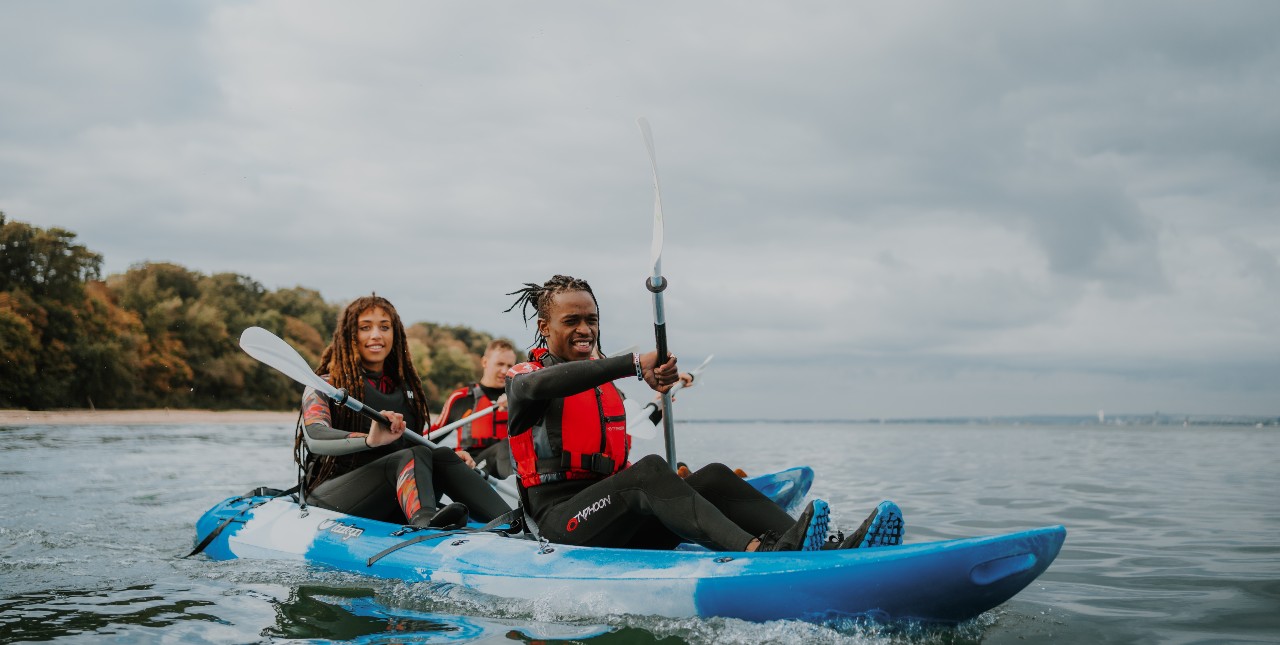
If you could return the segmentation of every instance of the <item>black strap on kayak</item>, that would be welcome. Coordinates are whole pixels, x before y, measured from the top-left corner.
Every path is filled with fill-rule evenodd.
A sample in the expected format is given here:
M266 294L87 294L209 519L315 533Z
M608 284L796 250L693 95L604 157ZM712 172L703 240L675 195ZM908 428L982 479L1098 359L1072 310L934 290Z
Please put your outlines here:
M236 501L247 499L264 495L271 495L265 500L248 506L237 513L227 518L199 542L191 552L181 557L188 558L200 553L220 535L226 527L245 513L273 499L290 495L299 491L299 486L295 486L285 491L263 487L258 488L246 495L239 497Z
M304 413L303 409L299 408L298 416L295 422L295 441L294 458L298 467L297 474L298 503L303 518L309 514L306 496L308 489L308 483L310 479L310 465L314 462L310 462L309 451L305 440Z
M379 560L392 553L406 547L423 542L456 535L473 535L479 533L489 533L504 537L510 537L514 534L529 532L523 518L523 507L518 507L492 520L480 528L464 528L422 535L403 541L385 549L367 559L366 566L371 566ZM509 528L499 528L497 527L509 526Z
M403 541L385 549L367 559L366 566L371 566L379 560L388 555L402 548L426 541L438 539L455 535L473 533L473 531L461 530L453 530L417 536L408 540Z
M524 519L523 507L517 504L517 508L510 511L492 520L482 527L475 530L491 532L508 537L514 534L523 532L528 533L528 527ZM508 529L498 529L499 526L509 525Z

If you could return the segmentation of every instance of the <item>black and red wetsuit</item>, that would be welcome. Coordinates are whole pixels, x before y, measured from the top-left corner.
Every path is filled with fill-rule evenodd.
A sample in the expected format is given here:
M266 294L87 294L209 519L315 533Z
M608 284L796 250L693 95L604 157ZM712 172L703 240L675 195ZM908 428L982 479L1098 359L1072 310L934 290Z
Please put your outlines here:
M533 351L530 361L511 368L507 384L509 442L528 510L543 536L553 542L580 545L665 549L687 540L718 550L744 550L751 540L769 530L781 534L796 522L788 514L722 464L711 464L682 480L661 457L650 455L628 465L629 440L625 433L625 414L612 382L635 374L633 356L566 362L542 349Z
M468 506L472 518L486 522L510 510L502 498L449 448L431 449L402 438L385 446L371 448L364 443L369 421L359 421L360 427L334 427L333 403L308 387L303 394L303 435L308 451L306 468L308 492L306 501L321 507L367 518L396 523L411 521L418 512L433 513L443 494ZM421 430L425 422L410 401L412 394L379 374L366 374L362 402L373 409L403 413L408 429ZM314 481L320 456L333 457L333 466L322 481Z

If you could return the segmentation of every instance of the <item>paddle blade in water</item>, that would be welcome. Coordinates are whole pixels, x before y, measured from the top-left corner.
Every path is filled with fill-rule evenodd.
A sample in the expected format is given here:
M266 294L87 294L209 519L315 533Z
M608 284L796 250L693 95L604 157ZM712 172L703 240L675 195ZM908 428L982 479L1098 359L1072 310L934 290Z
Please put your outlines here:
M240 346L247 354L263 363L272 367L301 384L312 387L326 396L331 396L338 390L313 372L310 367L292 346L269 331L259 327L250 327L243 332L240 341Z

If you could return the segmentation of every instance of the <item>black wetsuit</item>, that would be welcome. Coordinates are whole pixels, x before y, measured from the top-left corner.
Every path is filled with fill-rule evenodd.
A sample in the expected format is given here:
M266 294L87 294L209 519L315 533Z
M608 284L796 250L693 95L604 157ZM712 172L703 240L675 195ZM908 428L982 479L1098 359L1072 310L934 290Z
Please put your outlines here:
M580 545L667 549L684 540L719 550L744 550L751 540L767 531L782 534L796 522L786 512L722 464L711 464L682 480L661 457L651 455L614 474L599 480L571 480L541 484L524 490L529 511L543 536L553 542ZM553 401L636 373L631 355L595 360L563 362L549 354L544 359L545 367L507 379L508 431L511 437L530 430L546 414Z
M494 519L510 510L505 501L449 448L441 447L434 449L413 443L403 437L386 446L368 449L363 436L352 437L347 429L335 429L328 421L333 418L331 404L309 389L304 393L305 441L311 454L336 457L334 471L308 493L307 500L317 506L372 519L396 523L414 521L413 510L418 509L428 517L434 512L443 494L467 506L473 519L484 521ZM409 428L420 429L423 423L401 389L376 378L366 378L363 402L376 410L392 410L404 414ZM360 428L350 431L367 432L367 422L362 420ZM314 462L309 460L309 472L314 470Z

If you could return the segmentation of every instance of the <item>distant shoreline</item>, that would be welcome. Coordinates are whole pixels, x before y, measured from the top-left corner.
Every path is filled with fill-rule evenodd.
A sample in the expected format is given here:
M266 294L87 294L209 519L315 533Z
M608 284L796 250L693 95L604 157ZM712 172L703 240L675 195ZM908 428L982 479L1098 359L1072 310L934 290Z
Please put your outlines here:
M956 424L964 425L985 424L1004 426L1030 425L1107 427L1116 426L1280 426L1280 415L1267 417L1236 415L1134 415L1113 415L1101 424L1093 416L1045 416L912 418L818 419L712 419L684 418L680 422L694 424L747 424L770 423L805 424L903 425ZM173 409L107 410L78 409L37 411L0 409L0 426L33 425L51 426L68 425L212 425L267 424L293 426L297 418L297 411Z
M297 411L227 410L223 411L192 409L99 410L59 410L39 411L0 409L0 426L29 425L204 425L265 424L293 425L297 417Z

